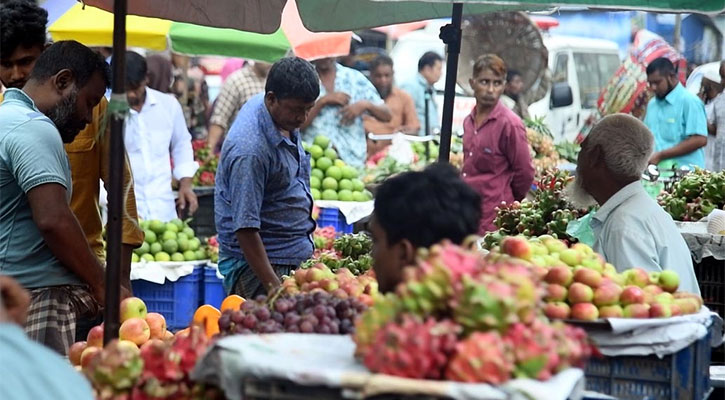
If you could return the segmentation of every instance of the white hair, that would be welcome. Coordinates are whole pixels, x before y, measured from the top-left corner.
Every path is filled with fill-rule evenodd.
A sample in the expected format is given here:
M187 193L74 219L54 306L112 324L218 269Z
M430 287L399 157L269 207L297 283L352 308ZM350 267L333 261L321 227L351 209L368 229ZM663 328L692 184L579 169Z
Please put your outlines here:
M604 154L604 161L607 168L618 177L639 179L646 168L654 148L654 139L652 133L639 119L627 114L613 114L603 118L593 127L587 138L588 146L600 146Z

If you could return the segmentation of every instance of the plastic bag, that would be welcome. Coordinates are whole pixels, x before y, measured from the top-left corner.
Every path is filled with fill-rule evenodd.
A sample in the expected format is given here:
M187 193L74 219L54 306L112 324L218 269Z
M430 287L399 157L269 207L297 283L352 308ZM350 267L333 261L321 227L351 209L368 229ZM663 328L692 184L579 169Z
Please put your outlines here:
M405 165L411 164L414 160L414 153L412 147L410 143L403 134L396 134L388 151L388 156L394 159L397 163Z
M566 233L570 236L576 238L580 242L592 247L595 241L595 236L593 230L591 229L590 222L596 212L590 212L580 218L572 221L568 223Z

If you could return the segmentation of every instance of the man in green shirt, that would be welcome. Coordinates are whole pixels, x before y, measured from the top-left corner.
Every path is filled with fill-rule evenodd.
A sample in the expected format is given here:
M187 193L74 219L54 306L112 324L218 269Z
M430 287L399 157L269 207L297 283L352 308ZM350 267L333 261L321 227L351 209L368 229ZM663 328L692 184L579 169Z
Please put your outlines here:
M646 71L649 86L654 91L655 95L648 104L644 122L653 134L655 139L655 151L648 163L656 165L664 161L669 161L669 165L675 164L679 166L696 166L704 169L705 163L703 147L707 145L707 120L704 105L700 99L686 90L678 81L674 66L668 58L660 57L649 64Z
M92 118L92 110L101 100L109 83L109 67L101 57L78 42L62 41L50 46L37 60L29 80L22 89L7 89L0 110L0 273L13 277L32 294L26 330L29 336L64 355L74 339L76 317L98 313L104 301L104 272L101 264L90 248L82 230L69 205L71 194L71 172L63 143L70 143Z

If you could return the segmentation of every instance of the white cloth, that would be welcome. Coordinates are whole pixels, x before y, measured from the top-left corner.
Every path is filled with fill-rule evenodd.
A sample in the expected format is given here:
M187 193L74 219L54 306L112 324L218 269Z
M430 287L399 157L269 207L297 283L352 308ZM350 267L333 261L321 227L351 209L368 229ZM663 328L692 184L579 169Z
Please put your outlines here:
M346 224L353 224L371 215L374 209L374 201L359 202L320 200L316 200L315 205L321 208L336 208L344 215Z
M716 136L708 135L707 145L705 151L706 164L706 169L713 171L720 171L725 169L725 91L719 95L706 106L707 118L708 124L714 124L716 128Z
M680 290L701 294L694 271L690 251L672 219L646 192L640 181L636 181L623 188L603 204L593 217L590 223L596 238L593 248L621 272L627 269L638 267L651 271L674 270L680 277Z
M186 125L182 109L176 98L147 87L145 101L140 113L132 109L126 120L124 141L134 180L134 187L139 217L147 220L154 219L166 221L176 218L175 201L171 186L172 177L171 160L174 162L173 177L178 180L192 177L199 167L195 161L191 141L191 136Z

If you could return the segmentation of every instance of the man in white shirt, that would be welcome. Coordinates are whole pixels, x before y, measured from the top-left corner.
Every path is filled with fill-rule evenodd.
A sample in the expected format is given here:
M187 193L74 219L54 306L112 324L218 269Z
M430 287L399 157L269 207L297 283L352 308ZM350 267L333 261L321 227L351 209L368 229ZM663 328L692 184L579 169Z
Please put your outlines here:
M640 181L641 175L647 166L654 147L654 138L649 130L640 120L626 114L615 114L603 118L592 130L583 143L578 159L576 179L570 188L570 198L577 205L585 208L595 204L601 205L590 223L596 237L594 250L598 252L620 272L633 267L640 267L650 271L673 270L679 274L681 290L696 294L700 293L689 250L672 218L648 195Z
M192 189L192 178L199 167L195 161L191 144L191 136L186 124L181 106L174 97L147 87L147 66L145 58L137 53L128 51L126 55L126 93L131 110L125 124L125 144L133 175L139 216L144 219L155 219L166 221L194 213L198 207L197 199ZM172 176L179 181L178 196L175 207L171 184Z

